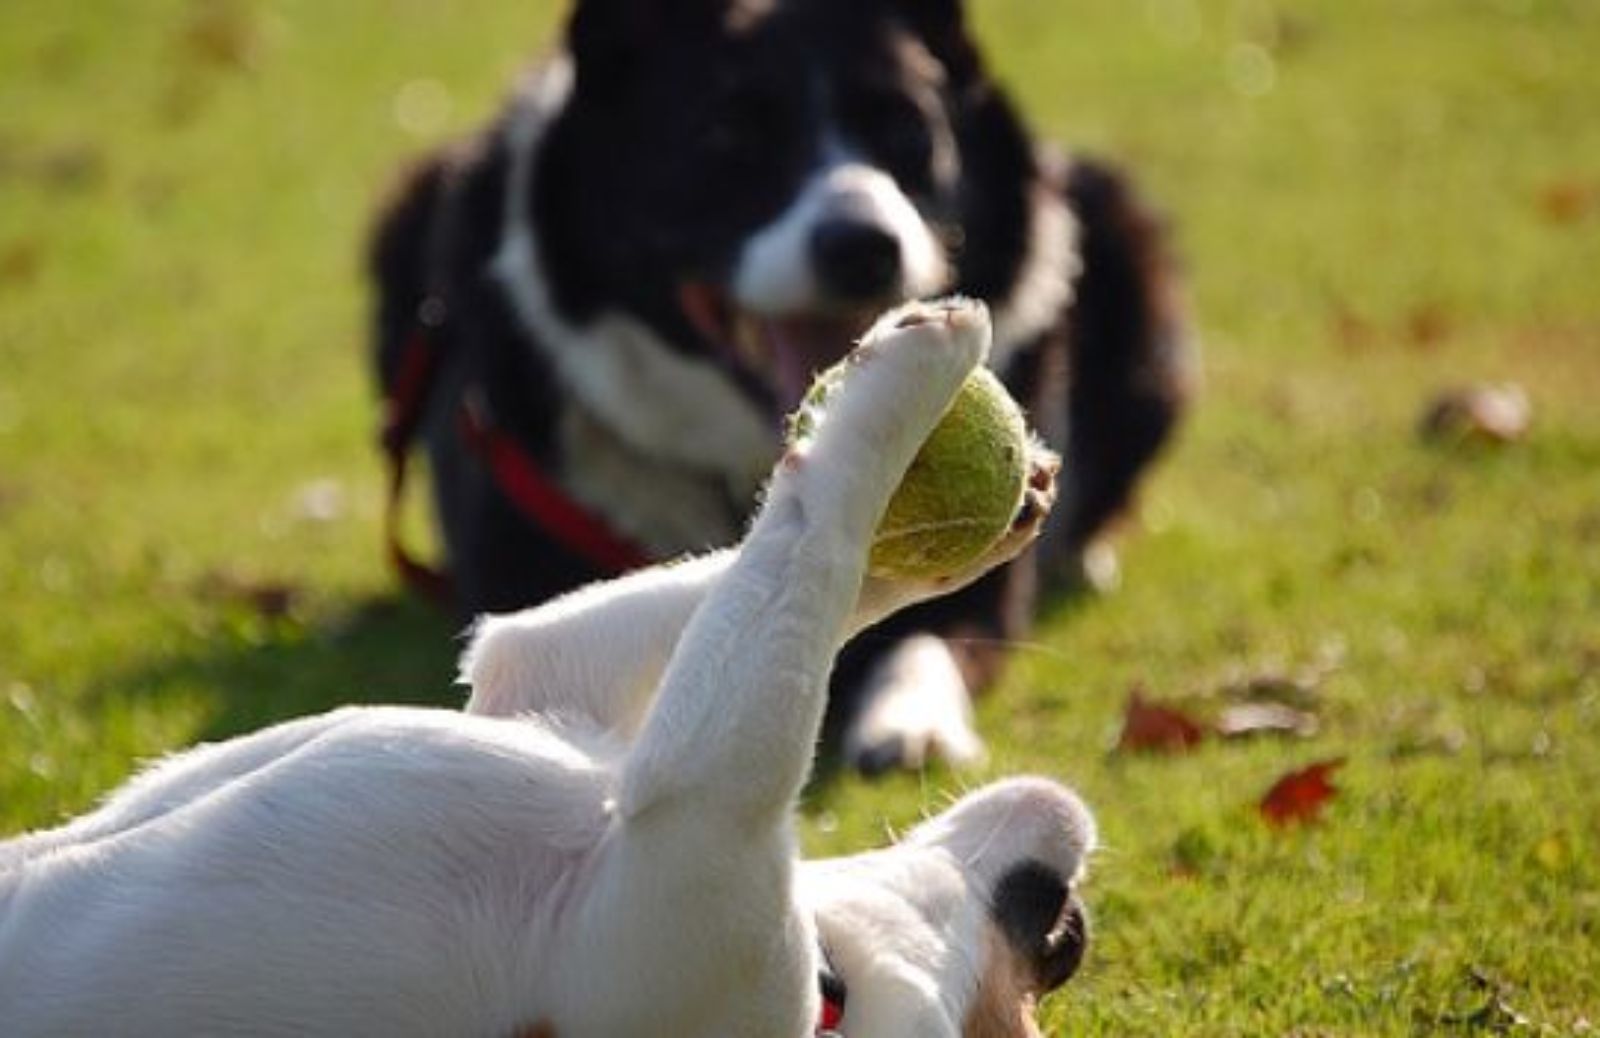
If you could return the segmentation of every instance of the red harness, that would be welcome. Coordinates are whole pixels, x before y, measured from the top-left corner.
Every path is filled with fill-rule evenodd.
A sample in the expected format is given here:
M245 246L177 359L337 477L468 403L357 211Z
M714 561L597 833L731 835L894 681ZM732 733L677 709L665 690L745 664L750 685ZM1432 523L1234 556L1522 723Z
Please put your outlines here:
M569 551L590 563L602 576L614 576L644 566L653 560L644 550L612 529L604 520L570 497L517 440L495 426L485 407L469 398L461 403L460 420L463 441L483 460L499 490L527 520ZM408 585L436 602L450 602L454 589L449 575L443 568L422 562L401 540L400 523L409 457L441 358L428 328L418 325L407 340L387 399L380 441L389 465L389 490L385 520L385 534L390 561Z

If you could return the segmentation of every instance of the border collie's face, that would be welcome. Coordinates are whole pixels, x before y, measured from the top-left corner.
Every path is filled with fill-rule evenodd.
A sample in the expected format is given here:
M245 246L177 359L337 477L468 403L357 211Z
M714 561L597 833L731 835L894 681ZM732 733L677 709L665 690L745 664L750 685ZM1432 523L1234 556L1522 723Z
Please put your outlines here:
M578 83L568 127L582 173L582 246L606 291L648 319L679 348L711 351L771 408L787 410L797 402L814 370L838 358L875 314L894 303L951 289L962 166L953 119L951 73L916 20L940 5L906 0L815 0L734 4L703 0L671 5L647 0L585 0L570 33ZM958 15L946 13L947 29L959 31Z

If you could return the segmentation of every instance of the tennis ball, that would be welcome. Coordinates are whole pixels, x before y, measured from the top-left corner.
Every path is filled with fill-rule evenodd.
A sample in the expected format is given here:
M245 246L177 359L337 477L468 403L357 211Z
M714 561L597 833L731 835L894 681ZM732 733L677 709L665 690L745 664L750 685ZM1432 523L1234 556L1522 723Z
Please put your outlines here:
M981 367L969 375L915 457L889 503L870 548L867 571L878 577L930 580L962 571L1007 533L1021 505L1028 477L1030 439L1022 412L997 377ZM790 442L807 440L826 407L826 399L851 362L849 358L818 376L789 425Z

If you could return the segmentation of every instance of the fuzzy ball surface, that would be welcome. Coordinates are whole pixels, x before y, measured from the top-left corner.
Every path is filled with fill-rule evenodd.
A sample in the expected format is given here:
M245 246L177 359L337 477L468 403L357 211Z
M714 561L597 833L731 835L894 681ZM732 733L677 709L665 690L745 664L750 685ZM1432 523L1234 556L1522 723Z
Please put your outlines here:
M968 377L914 459L889 504L874 537L868 560L868 572L886 578L933 579L958 573L980 557L1008 531L1022 503L1028 476L1029 436L1022 412L998 378L982 367ZM796 441L807 438L832 386L839 380L839 367L820 374L790 424L790 439Z

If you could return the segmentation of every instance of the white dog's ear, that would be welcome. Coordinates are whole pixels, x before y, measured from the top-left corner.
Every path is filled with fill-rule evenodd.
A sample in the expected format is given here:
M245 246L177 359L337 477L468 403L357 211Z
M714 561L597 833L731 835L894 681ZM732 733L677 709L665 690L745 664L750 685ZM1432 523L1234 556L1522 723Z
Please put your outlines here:
M959 861L973 886L988 897L992 920L1010 947L1028 967L1036 991L1047 991L1064 982L1079 967L1087 937L1086 917L1072 892L1098 839L1092 815L1075 793L1049 779L1024 777L998 782L968 795L950 809L913 830L904 842L941 847Z
M1053 990L1066 982L1080 966L1088 942L1088 919L1079 902L1073 897L1068 879L1045 863L1029 859L1012 866L1000 877L991 894L991 914L1000 933L1030 971L1033 990L1041 992Z

